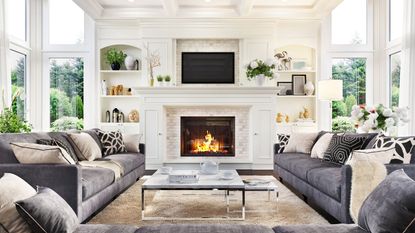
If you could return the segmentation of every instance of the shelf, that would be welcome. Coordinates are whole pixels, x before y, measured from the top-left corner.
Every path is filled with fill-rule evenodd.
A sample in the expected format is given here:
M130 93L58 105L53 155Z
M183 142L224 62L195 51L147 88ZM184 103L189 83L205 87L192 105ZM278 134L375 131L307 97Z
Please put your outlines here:
M115 98L113 99L120 98L140 98L140 96L134 95L102 95L101 98Z
M314 95L277 95L277 98L316 98L316 96Z
M277 73L316 73L316 71L314 70L284 70L280 71L275 72Z
M110 126L118 126L123 125L134 126L138 126L141 124L138 122L125 122L121 123L107 122L100 122L101 125Z
M134 73L138 74L141 73L141 70L100 70L101 73L125 73L123 74L130 73Z

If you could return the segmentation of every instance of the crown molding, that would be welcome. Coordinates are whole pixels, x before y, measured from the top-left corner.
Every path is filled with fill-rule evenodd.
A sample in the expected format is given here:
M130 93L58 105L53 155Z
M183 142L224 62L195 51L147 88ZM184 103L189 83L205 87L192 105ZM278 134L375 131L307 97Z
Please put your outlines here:
M101 16L104 10L104 8L96 1L98 0L73 0L76 4L88 14L91 18L95 19L99 19Z

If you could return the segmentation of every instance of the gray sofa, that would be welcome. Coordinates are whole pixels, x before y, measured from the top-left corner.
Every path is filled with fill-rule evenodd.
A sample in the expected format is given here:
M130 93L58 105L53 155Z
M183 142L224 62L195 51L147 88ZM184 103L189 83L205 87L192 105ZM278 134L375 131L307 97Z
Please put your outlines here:
M279 144L276 144L274 149L275 153L274 158L274 175L279 178L282 182L288 184L304 196L306 200L311 202L335 218L342 223L353 223L349 213L350 200L351 180L352 171L350 166L346 165L341 165L324 161L320 159L311 158L310 154L298 153L277 153L279 150ZM386 166L389 173L398 169L403 168L410 177L415 178L415 149L411 152L413 153L411 164L391 164ZM373 142L368 141L365 148L372 148ZM290 231L280 231L283 232L292 232Z
M14 134L0 134L0 173L13 173L21 177L33 186L37 185L42 186L49 187L54 190L65 199L75 212L81 223L85 221L135 182L144 175L145 169L144 145L140 145L140 149L141 153L128 153L116 154L105 157L107 159L114 160L123 166L125 172L124 176L117 180L115 180L113 171L105 168L83 167L76 165L34 164L20 164L17 160L9 144L11 142L23 142L36 143L38 139L50 139L59 137L62 140L66 140L65 132L55 132L53 133L36 133ZM93 131L85 131L92 135ZM67 141L65 143L71 144Z

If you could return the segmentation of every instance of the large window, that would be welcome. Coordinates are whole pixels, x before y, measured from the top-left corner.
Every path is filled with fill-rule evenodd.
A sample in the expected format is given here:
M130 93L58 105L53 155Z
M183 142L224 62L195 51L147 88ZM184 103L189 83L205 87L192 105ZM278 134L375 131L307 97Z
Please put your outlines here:
M84 41L84 12L71 0L49 0L49 43L52 44L68 45L77 44L82 44Z
M11 72L12 96L12 110L22 119L26 119L26 95L27 97L26 88L26 55L10 49Z
M344 99L341 101L334 101L332 107L332 127L334 131L351 131L355 130L349 118L353 105L360 104L358 105L366 104L366 62L366 58L334 58L332 61L332 78L334 79L343 80L343 95Z
M392 41L401 37L402 36L403 18L403 0L389 0L389 40Z
M389 60L390 68L389 66L390 74L389 72L390 82L390 104L392 107L399 106L399 102L400 82L401 62L401 52L397 52L397 53L392 54L389 56Z
M6 0L7 20L6 18L8 31L11 36L21 41L26 41L27 39L27 15L26 10L27 12L26 0Z
M53 58L49 59L50 67L50 125L51 129L56 131L74 129L83 129L84 107L84 62L83 58L75 57L77 58Z
M341 44L345 45L356 44L367 44L367 0L345 0L337 6L332 12L331 19L331 34L332 44Z

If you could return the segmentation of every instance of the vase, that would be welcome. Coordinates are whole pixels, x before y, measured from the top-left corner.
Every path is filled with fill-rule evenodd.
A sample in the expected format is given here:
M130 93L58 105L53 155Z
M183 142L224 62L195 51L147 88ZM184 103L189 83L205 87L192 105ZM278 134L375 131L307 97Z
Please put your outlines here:
M114 70L120 70L121 66L119 63L112 63L111 65L111 69Z
M259 74L261 75L258 75L255 77L257 86L263 86L265 82L265 75L263 74Z
M124 63L127 70L135 70L136 68L136 61L133 57L128 55L125 59Z
M150 87L153 87L154 85L154 78L150 78Z
M309 96L313 95L315 88L313 83L309 80L308 80L304 86L304 91L307 96Z

